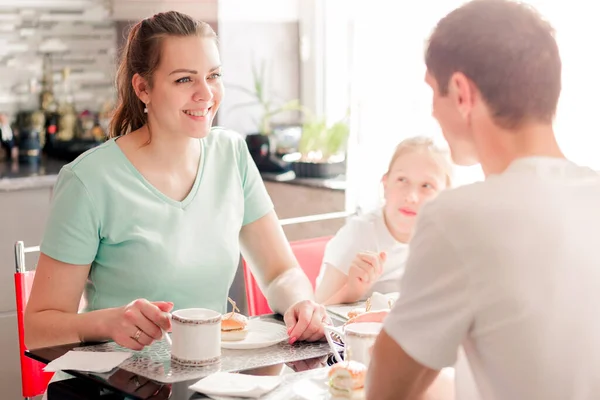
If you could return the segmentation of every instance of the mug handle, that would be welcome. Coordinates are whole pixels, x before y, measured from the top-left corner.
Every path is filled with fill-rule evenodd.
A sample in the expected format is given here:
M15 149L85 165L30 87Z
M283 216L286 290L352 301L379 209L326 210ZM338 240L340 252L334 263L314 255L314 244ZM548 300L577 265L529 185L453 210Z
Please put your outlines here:
M172 347L172 340L168 333L163 329L161 329L163 337L169 346L170 347ZM172 321L172 314L167 312L163 314L171 321Z
M337 334L340 338L344 338L344 334L341 329L339 329L331 325L324 325L325 336L330 347L333 353L334 357L338 363L342 363L343 361L340 353L338 352L337 347L333 341L331 334L333 333Z

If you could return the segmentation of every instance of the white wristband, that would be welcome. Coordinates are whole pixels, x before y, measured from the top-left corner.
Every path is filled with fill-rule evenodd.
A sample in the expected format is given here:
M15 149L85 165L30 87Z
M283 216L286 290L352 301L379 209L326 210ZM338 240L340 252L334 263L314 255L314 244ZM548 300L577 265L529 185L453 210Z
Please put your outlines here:
M300 268L296 267L285 271L275 278L269 285L266 290L265 295L271 309L283 315L289 307L302 300L314 300L314 292L311 284L308 278Z

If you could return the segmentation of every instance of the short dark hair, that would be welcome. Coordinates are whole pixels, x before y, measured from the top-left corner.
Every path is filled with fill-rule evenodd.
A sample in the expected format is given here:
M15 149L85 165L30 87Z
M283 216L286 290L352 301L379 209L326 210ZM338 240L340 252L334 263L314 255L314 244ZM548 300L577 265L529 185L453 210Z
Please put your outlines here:
M460 71L476 85L491 112L495 123L503 128L512 129L526 122L553 123L561 88L561 61L553 27L530 6L523 3L506 0L473 0L450 13L440 20L430 38L426 50L425 61L429 74L436 79L441 95L447 95L450 77Z

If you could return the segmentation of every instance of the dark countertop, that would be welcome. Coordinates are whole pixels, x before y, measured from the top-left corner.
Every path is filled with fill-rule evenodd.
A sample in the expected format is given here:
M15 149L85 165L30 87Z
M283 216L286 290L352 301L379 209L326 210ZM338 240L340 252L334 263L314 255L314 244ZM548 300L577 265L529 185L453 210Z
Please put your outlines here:
M54 159L46 157L42 157L40 164L31 165L14 163L9 161L0 161L0 192L45 188L49 188L54 186L57 176L62 166L66 164L66 161ZM282 174L264 173L261 174L263 180L271 182L279 182L287 184L335 190L346 190L346 179L344 175L332 178L297 178L294 172L290 171Z
M67 162L59 160L43 157L40 163L34 164L21 164L9 161L0 161L0 192L32 189L47 188L53 187L60 169Z

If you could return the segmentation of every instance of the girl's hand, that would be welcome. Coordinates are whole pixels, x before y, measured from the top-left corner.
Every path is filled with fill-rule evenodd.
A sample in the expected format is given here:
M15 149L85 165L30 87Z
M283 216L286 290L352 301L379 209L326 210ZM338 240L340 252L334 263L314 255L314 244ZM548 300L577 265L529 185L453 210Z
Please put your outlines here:
M358 299L363 297L373 285L382 275L385 261L387 256L385 252L378 253L372 252L362 252L357 254L351 265L349 270L347 287L350 294Z

